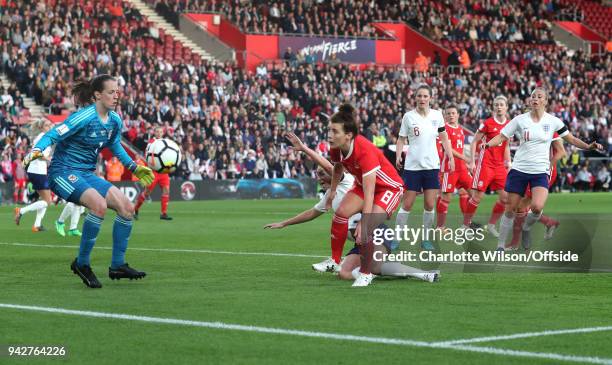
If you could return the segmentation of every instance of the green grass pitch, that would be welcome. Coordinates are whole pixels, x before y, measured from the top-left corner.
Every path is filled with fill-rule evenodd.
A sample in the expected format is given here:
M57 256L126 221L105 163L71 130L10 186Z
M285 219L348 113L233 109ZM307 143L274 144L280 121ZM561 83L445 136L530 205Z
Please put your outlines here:
M414 280L377 278L371 287L356 289L332 275L315 273L309 265L329 255L329 214L309 223L280 230L263 230L264 224L279 221L314 205L314 200L171 202L169 210L175 221L159 221L159 203L145 204L133 230L126 261L149 274L143 281L109 281L107 274L111 253L111 232L114 213L108 214L92 256L92 266L104 287L98 290L87 289L68 269L79 241L74 237L61 238L52 229L60 208L50 207L44 222L49 232L31 233L32 214L24 217L20 227L12 222L12 207L0 206L0 344L64 345L70 354L64 359L39 358L19 359L0 358L0 363L149 364L311 363L328 364L406 363L423 364L503 364L612 363L612 318L610 300L612 289L612 227L610 194L556 194L550 196L545 213L565 218L556 236L566 245L581 245L585 236L593 245L581 251L589 257L588 264L602 272L584 274L579 267L558 268L484 265L480 266L441 264L442 280L434 285ZM167 323L39 311L2 307L7 304L172 319ZM536 332L516 338L499 338L465 343L463 347L437 346L440 342ZM485 222L495 197L489 195L480 207L476 221ZM540 331L603 327L583 333L554 334ZM255 326L303 332L264 333L257 328L231 327L227 325ZM536 240L535 249L555 249L556 242ZM418 200L411 220L420 222L422 202ZM180 323L175 320L206 322L204 326ZM458 203L455 197L449 213L457 215ZM487 239L482 248L495 248L495 242ZM537 227L534 236L541 237L543 227ZM363 338L387 338L378 343ZM457 216L449 218L455 226Z

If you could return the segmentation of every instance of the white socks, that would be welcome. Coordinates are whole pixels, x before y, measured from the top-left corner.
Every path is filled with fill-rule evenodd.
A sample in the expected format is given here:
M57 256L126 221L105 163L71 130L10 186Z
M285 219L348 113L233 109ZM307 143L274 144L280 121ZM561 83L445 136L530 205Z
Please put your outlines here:
M512 218L508 218L505 213L503 214L500 220L500 227L498 241L498 248L505 248L505 244L508 236L509 234L512 230L514 222L514 215Z
M62 223L66 221L67 217L72 213L75 207L74 203L68 202L65 206L60 215L58 219L58 221Z
M44 201L41 201L44 203L44 207L37 210L36 217L34 225L36 227L40 227L42 223L42 220L46 212L48 204Z
M540 219L542 215L542 210L539 214L535 214L530 210L528 213L522 226L522 230L529 231L534 224Z
M71 212L71 220L69 229L72 230L77 228L81 213L82 213L82 207L80 206L73 205L73 208Z
M355 268L351 273L353 278L356 279L359 277L360 273L360 268L359 266Z
M75 204L71 202L67 202L60 216L57 220L63 224L70 215L70 225L69 230L77 229L79 220L82 213L84 209L84 207Z
M24 214L31 211L36 211L47 207L47 202L43 200L39 200L35 202L24 207L20 209L21 214Z
M35 202L24 207L20 209L20 214L24 214L31 211L36 211L36 217L34 225L36 227L40 227L48 205L46 201L42 200L39 200Z
M407 211L402 208L400 208L397 214L396 219L396 226L398 226L402 228L406 226L408 223L409 216L411 211Z
M425 210L423 212L423 228L425 231L425 240L429 241L429 229L432 228L434 222L435 214L434 210L429 211Z
M381 265L380 272L381 270L381 275L385 276L404 277L413 277L418 279L427 281L426 277L427 273L420 269L398 263L399 262L385 262Z

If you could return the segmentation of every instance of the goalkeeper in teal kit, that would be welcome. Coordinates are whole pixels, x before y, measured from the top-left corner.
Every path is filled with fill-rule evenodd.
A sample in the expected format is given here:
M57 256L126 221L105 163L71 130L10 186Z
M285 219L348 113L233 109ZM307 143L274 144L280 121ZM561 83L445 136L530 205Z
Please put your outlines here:
M107 209L111 208L117 212L113 227L113 242L112 259L108 275L112 279L141 279L147 274L132 268L125 262L125 253L131 231L134 208L129 200L119 189L103 179L95 175L95 170L98 154L106 146L146 187L155 179L152 172L148 167L137 165L121 146L120 139L123 124L118 114L114 110L118 102L118 86L114 78L108 75L99 75L91 80L77 83L73 88L75 103L83 107L66 118L65 122L55 127L45 134L24 159L24 165L28 165L32 160L42 157L42 151L50 145L56 144L54 155L48 171L50 188L57 195L66 200L89 208L89 212L84 222L78 256L71 264L71 269L88 287L100 289L101 285L90 266L90 254L94 246Z

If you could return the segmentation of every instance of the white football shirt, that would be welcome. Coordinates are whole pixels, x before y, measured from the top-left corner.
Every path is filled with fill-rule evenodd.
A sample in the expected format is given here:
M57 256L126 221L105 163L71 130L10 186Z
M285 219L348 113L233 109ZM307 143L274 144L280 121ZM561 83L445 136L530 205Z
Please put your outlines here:
M555 132L559 133L559 137L563 137L569 133L563 122L558 118L548 113L544 114L539 122L535 123L528 112L517 116L513 119L502 129L501 133L508 138L514 136L519 140L520 144L514 156L512 168L521 172L529 174L550 173L550 148Z
M400 137L407 137L409 146L404 165L404 170L431 170L440 168L440 162L437 150L436 139L438 135L438 129L446 126L441 110L430 109L429 114L425 117L421 116L416 110L412 110L404 114L399 134Z
M348 191L353 187L355 179L351 174L345 173L344 172L342 181L338 185L336 190L336 194L332 202L332 209L335 211L339 206L342 200ZM327 212L326 205L326 201L331 191L328 189L323 197L314 207L314 209L320 212ZM360 213L354 215L349 218L349 229L355 228L361 217Z
M47 175L47 161L43 159L37 159L32 161L28 167L27 172L28 173L38 174L43 175ZM44 157L48 158L51 154L52 148L53 147L49 146L43 152ZM33 141L32 146L35 146L45 133L40 133Z

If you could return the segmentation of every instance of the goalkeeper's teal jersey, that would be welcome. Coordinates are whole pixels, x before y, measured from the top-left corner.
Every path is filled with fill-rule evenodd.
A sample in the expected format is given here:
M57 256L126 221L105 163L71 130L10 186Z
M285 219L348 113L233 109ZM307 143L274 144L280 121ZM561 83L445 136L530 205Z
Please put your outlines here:
M49 168L49 174L69 170L85 171L90 172L95 171L98 154L104 147L108 147L124 166L133 171L137 166L121 145L120 138L123 123L117 112L109 111L107 122L103 122L97 114L95 103L73 113L61 124L57 125L46 133L34 147L42 151L52 144L56 144L54 155Z

